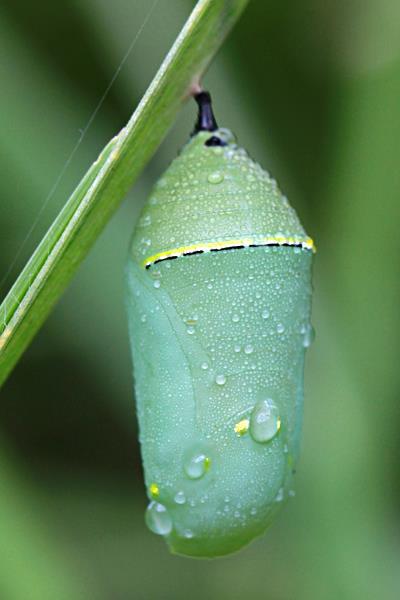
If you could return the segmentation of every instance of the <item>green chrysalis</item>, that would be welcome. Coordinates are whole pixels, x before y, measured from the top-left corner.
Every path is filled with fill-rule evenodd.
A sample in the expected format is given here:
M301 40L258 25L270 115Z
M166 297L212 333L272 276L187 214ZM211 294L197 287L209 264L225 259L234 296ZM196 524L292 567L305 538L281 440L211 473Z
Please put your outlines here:
M304 355L311 341L311 265L314 246L274 180L237 145L230 131L216 127L208 92L198 93L199 117L193 136L157 183L142 212L133 237L127 270L128 286L127 303L143 464L150 503L145 514L149 529L164 536L172 551L191 556L212 557L234 552L265 531L285 498L290 494L292 474L297 459L302 416Z

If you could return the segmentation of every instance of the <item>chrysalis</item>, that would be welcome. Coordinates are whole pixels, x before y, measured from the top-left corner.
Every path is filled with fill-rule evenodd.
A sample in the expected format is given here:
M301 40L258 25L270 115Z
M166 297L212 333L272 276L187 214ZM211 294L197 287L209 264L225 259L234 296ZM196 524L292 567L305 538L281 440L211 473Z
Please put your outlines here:
M196 98L199 105L199 119L190 140L157 183L142 212L133 237L127 270L128 286L128 312L143 463L149 499L145 520L152 531L163 536L173 552L197 557L212 557L234 552L265 531L285 498L290 495L292 475L298 454L302 416L304 356L306 347L310 345L311 267L314 245L274 180L237 145L230 131L216 127L208 92L201 92Z

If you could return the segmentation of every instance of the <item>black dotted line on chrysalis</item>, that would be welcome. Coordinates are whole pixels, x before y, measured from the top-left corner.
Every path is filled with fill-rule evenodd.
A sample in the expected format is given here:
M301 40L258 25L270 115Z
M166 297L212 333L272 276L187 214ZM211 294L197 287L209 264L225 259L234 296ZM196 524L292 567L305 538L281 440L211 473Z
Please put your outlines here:
M247 248L270 247L292 247L303 248L303 244L301 243L294 244L290 243L271 243L267 244L261 244L239 245L231 246L220 248L213 248L205 250L201 249L184 252L178 255L172 256L168 256L160 258L151 263L146 265L145 268L148 269L153 265L162 262L166 260L171 260L176 259L183 256L188 256L210 252L218 252L228 250L234 250Z

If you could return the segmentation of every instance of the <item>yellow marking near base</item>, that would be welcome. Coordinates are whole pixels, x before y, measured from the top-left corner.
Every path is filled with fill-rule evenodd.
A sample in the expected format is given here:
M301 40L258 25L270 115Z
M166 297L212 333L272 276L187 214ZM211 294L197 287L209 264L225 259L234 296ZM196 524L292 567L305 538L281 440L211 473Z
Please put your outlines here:
M221 250L237 246L241 247L277 245L300 246L304 249L310 250L315 253L316 249L314 242L311 238L301 238L277 236L278 237L252 238L245 238L229 240L225 240L220 242L211 242L199 243L187 246L183 246L157 253L147 258L142 261L142 266L146 268L154 263L154 262L197 252L207 252L213 250Z
M249 419L244 419L235 424L234 429L235 433L239 436L243 435L248 431L249 427Z
M156 483L152 483L149 487L149 491L150 495L154 498L157 498L159 495L159 488L157 484Z

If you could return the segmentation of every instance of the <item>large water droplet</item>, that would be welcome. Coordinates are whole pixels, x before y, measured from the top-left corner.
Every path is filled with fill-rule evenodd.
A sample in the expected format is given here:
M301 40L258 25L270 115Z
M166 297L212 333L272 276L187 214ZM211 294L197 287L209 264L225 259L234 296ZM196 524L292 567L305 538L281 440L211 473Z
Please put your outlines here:
M150 530L156 534L165 536L169 534L172 530L172 521L170 516L166 507L158 502L152 501L149 505L146 510L145 516L145 520L146 524Z
M212 184L219 184L224 180L224 176L220 171L216 171L211 173L208 175L208 182Z
M271 399L259 401L255 406L250 417L250 431L251 435L256 442L264 443L273 439L280 429L281 425L281 421L278 409Z
M184 466L185 471L188 476L192 479L198 479L202 477L208 470L210 466L211 462L209 457L205 453L199 452L190 457L186 462Z

